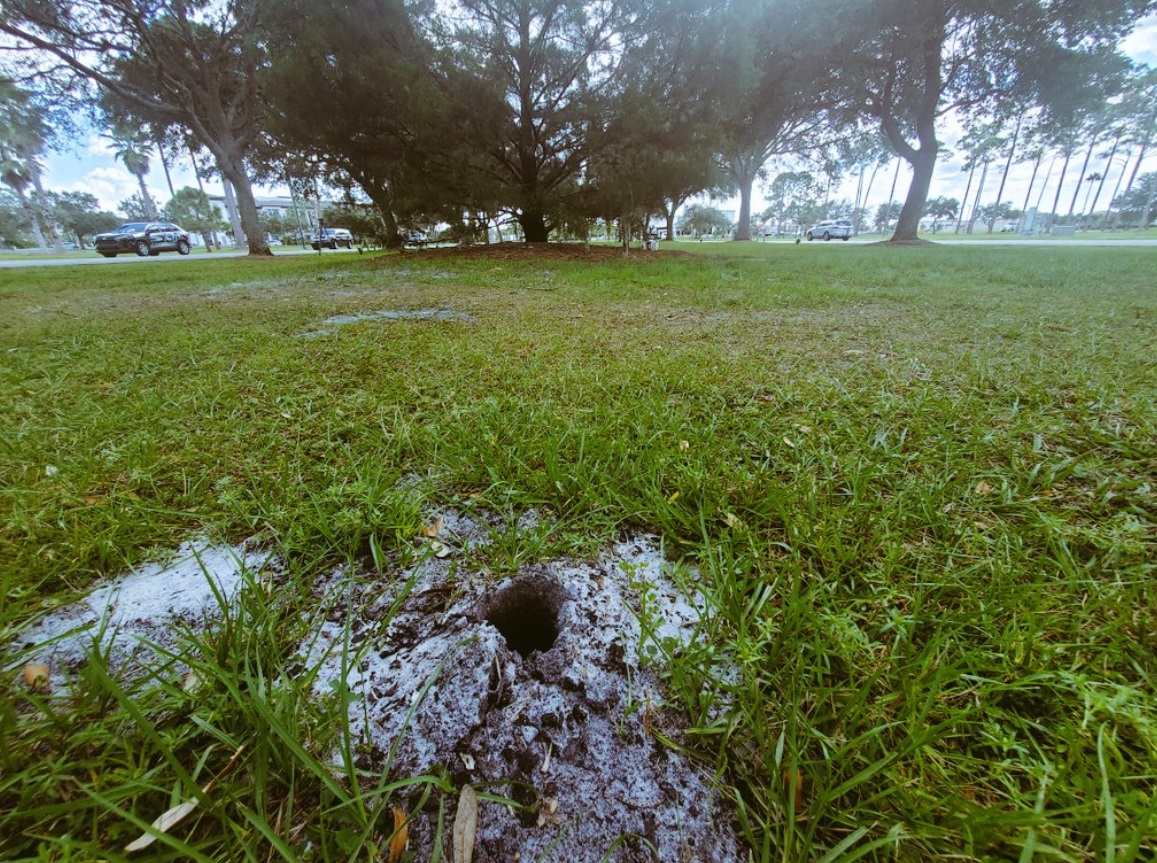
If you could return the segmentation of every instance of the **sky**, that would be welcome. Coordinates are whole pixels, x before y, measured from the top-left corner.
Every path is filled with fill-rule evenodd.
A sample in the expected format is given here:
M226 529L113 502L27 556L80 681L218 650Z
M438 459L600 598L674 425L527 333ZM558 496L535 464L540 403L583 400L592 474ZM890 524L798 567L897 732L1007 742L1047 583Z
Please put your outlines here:
M103 208L116 211L118 203L138 191L137 180L114 158L111 143L93 131L84 139L74 142L61 152L50 154L45 160L45 186L56 191L87 191L96 196ZM930 197L943 196L963 200L968 176L959 158L950 154L940 157L930 192ZM1143 20L1122 45L1124 52L1136 61L1157 67L1157 14ZM1002 199L1013 202L1018 210L1024 202L1032 170L1031 164L1019 164L1010 170ZM1126 165L1120 151L1106 172L1105 158L1095 159L1088 170L1107 174L1105 192L1098 206L1103 207L1122 171L1132 170L1132 164ZM154 151L146 181L152 196L162 204L169 199L170 193L159 158ZM879 171L868 204L871 209L889 200L895 170L894 166ZM186 156L169 166L174 189L196 185L191 160ZM855 198L857 177L846 177L839 188L833 190L833 200ZM912 174L906 165L901 168L896 185L895 200L903 201ZM1060 208L1067 211L1076 187L1076 174L1070 169ZM1046 188L1042 209L1051 210L1059 167ZM941 138L950 149L962 130L945 126L940 131ZM758 213L767 206L758 184L753 196L753 213ZM1156 148L1142 166L1141 173L1157 170L1157 152ZM257 194L287 195L288 188L257 188ZM739 200L711 202L720 208L738 211ZM217 194L221 192L219 180L205 181L206 192ZM1037 199L1042 186L1042 176L1038 176L1032 198ZM768 174L773 177L781 168L769 163ZM995 195L995 180L991 179L987 185L990 195ZM1084 202L1083 189L1077 201L1079 212ZM1047 173L1048 159L1040 170Z

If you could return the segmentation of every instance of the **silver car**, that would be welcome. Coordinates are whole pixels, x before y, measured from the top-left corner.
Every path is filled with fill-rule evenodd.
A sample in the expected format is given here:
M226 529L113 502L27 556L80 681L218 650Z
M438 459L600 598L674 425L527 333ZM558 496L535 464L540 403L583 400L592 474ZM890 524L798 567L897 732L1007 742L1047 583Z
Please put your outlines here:
M854 229L851 220L847 219L823 220L807 230L806 235L807 240L811 241L817 238L821 238L826 241L836 238L847 241L851 236Z

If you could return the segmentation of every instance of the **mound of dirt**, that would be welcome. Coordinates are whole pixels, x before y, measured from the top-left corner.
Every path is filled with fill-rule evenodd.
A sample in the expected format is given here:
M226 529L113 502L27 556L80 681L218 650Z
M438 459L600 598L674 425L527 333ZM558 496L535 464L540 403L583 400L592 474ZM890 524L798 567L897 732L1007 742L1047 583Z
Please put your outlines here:
M633 249L625 253L620 247L590 246L579 243L537 243L533 244L509 242L486 245L428 248L420 250L406 249L401 256L391 256L380 260L392 263L404 258L419 257L433 259L452 258L458 260L560 261L594 262L650 261L675 257L688 257L690 253L674 250L649 251Z
M593 562L559 560L527 566L499 582L469 568L470 553L487 541L486 523L444 511L438 549L448 557L430 557L406 573L403 587L338 573L317 598L336 611L300 650L305 665L319 667L314 690L321 696L345 685L350 693L349 721L362 755L361 769L400 779L445 770L456 788L468 785L518 802L519 808L488 801L480 804L474 860L648 860L725 863L742 859L739 839L706 774L686 757L659 742L661 736L681 740L681 712L668 706L655 667L662 653L694 639L703 605L683 594L669 576L657 543L645 537L617 544ZM408 835L416 860L430 859L436 840L438 805L412 814Z

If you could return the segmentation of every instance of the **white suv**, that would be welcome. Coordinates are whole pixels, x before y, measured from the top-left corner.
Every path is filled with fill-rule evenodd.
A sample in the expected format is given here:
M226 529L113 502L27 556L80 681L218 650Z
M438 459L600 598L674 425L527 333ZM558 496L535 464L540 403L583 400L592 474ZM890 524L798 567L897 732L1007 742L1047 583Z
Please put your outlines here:
M823 220L806 231L806 240L811 241L817 238L821 238L826 241L837 238L847 241L853 233L853 225L850 219Z
M352 235L349 230L340 228L324 228L319 235L315 233L311 239L312 248L318 250L323 246L335 250L342 247L349 249L354 245Z

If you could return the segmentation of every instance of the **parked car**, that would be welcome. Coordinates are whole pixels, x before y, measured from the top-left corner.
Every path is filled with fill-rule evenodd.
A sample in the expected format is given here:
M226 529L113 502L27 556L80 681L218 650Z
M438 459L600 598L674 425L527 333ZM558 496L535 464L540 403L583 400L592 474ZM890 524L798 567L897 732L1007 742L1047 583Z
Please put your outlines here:
M826 241L836 238L847 241L851 236L854 230L852 221L848 219L837 219L835 220L824 220L809 228L806 234L807 241L811 241L817 238L821 238Z
M311 244L313 249L318 250L323 246L331 249L346 248L353 248L353 238L351 233L348 229L340 228L325 228L319 233L314 233L311 237Z
M412 246L423 247L427 245L429 241L428 236L425 231L417 230L408 232L406 239L406 245Z
M157 256L163 251L175 251L182 255L187 255L191 252L190 237L188 233L175 224L162 222L131 222L122 225L112 231L95 235L94 244L96 251L103 256L111 258L123 253L133 252L139 256Z

